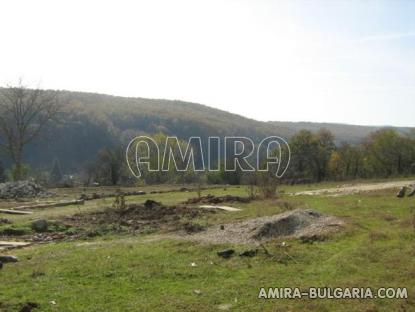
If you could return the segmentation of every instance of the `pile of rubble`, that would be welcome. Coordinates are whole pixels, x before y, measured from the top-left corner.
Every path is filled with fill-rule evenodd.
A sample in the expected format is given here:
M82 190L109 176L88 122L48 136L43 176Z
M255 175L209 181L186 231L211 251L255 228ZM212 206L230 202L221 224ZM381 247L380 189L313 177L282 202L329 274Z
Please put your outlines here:
M46 197L52 195L36 183L29 181L18 181L16 182L0 183L0 199L17 199L21 198L42 197Z

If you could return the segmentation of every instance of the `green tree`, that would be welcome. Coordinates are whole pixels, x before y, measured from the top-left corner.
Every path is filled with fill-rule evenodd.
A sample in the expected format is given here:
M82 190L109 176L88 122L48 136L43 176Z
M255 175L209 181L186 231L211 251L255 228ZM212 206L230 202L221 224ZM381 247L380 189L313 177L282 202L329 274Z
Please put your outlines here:
M388 177L394 175L401 175L410 172L413 161L414 151L413 153L414 145L411 138L403 135L392 129L382 129L370 134L366 139L364 144L368 168L372 175Z
M333 134L329 130L325 129L320 129L317 133L314 138L316 146L316 153L312 156L314 156L315 170L315 176L317 181L321 181L325 179L327 175L328 171L328 165L332 154L335 149L334 138Z
M291 138L290 143L292 153L292 157L290 167L290 174L295 178L300 177L304 178L305 177L312 178L315 171L314 166L314 158L317 152L317 145L314 136L311 131L305 130L301 130Z

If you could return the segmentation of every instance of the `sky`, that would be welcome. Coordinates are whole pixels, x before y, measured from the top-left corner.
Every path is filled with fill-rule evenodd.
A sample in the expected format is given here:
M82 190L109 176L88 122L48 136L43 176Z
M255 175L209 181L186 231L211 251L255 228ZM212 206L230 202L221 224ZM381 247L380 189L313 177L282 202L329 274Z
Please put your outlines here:
M27 85L44 88L94 92L124 96L171 99L195 102L218 108L258 120L332 122L369 125L415 126L415 1L409 0L309 0L177 0L95 1L3 0L1 4L0 31L0 85L14 84L22 77Z

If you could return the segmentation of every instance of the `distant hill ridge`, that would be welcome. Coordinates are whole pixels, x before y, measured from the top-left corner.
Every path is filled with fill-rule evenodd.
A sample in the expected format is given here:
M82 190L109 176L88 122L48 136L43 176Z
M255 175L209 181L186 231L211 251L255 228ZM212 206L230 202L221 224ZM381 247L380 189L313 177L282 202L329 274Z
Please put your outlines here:
M270 135L277 135L288 139L301 129L316 131L324 127L333 132L337 142L359 143L367 134L381 127L347 125L328 123L294 122L263 122L199 104L180 101L113 96L101 94L65 91L59 91L66 113L61 116L59 123L49 126L48 136L30 146L26 156L28 162L37 165L49 166L54 158L58 158L65 169L70 170L78 168L82 164L93 159L98 150L106 146L114 146L126 143L136 135L151 134L160 132L186 139L191 136L199 136L203 137L214 136L245 136L250 137L255 141ZM403 133L411 128L396 128Z

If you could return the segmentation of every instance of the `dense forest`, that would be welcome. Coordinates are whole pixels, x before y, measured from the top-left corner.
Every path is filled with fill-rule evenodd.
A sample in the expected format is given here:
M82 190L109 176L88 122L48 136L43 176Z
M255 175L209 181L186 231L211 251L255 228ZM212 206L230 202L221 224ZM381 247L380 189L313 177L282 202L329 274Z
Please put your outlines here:
M205 139L203 144L207 144L207 136L247 136L258 142L269 135L277 135L288 139L292 150L292 161L285 178L292 181L319 181L327 179L344 179L413 174L415 169L415 131L410 128L375 127L334 124L279 122L261 122L199 104L176 101L136 98L129 98L87 93L60 91L57 94L62 105L62 110L54 121L48 124L41 137L28 145L25 151L23 160L28 172L40 179L57 181L61 175L71 175L82 176L88 183L97 182L104 184L131 183L131 178L125 167L123 155L128 142L137 135L174 135L186 142L190 136L199 136ZM219 173L206 175L207 180L212 183L243 183L243 174ZM4 180L12 168L10 159L2 153L0 164L0 179ZM169 176L162 177L148 177L148 182L164 182L166 179L192 181L191 175Z

